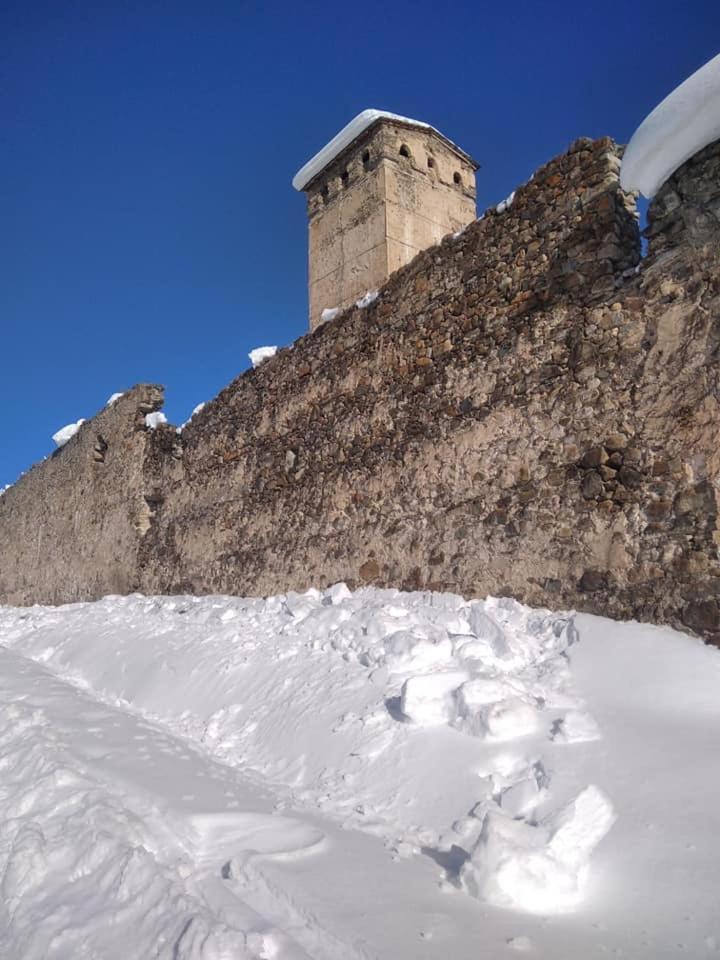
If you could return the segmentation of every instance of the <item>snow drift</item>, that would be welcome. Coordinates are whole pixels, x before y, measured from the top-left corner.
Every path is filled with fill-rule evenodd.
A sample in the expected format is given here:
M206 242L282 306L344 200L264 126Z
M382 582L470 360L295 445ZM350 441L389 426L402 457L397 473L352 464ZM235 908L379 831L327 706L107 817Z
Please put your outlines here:
M93 945L93 956L390 958L476 958L479 941L492 957L527 950L561 960L623 952L637 959L710 955L720 939L715 897L720 851L716 772L709 760L720 746L720 656L697 641L672 631L531 609L506 598L467 602L458 596L366 589L355 593L341 585L263 599L132 596L58 608L0 609L0 744L4 771L0 794L0 881L6 896L3 957L64 957L80 943Z

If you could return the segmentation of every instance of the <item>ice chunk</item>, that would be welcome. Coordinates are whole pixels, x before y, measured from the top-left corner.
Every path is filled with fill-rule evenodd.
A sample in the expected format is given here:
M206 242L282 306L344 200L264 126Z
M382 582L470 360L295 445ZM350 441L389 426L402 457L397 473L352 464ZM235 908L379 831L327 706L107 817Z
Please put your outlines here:
M52 438L58 448L64 446L78 431L80 427L85 421L85 420L81 418L77 422L69 424L65 426L52 435Z
M272 357L277 353L278 347L276 346L263 346L251 350L248 355L253 367L256 368L266 360Z
M665 181L687 160L707 145L720 138L720 53L694 73L667 96L644 120L633 135L624 153L620 175L621 185L626 191L638 191L650 198L654 196Z
M106 403L106 407L111 406L119 399L125 394L122 392L117 392L112 394L109 398Z

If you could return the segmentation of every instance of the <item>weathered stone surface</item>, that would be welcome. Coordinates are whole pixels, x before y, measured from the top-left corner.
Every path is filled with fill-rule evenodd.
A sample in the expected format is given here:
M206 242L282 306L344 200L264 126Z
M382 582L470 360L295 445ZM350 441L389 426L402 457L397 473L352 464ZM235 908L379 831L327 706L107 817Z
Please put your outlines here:
M718 639L716 608L720 580L716 491L720 477L720 251L694 227L662 232L663 210L654 211L655 236L637 274L638 238L631 202L619 189L613 152L606 142L581 142L537 172L502 215L492 209L458 236L422 253L390 279L376 302L362 310L351 309L229 385L182 430L180 450L173 430L136 431L139 407L105 410L49 461L33 469L0 499L0 601L66 600L116 591L266 593L346 582L453 591L469 596L510 593L529 603L669 623ZM676 174L678 203L670 214L684 224L685 208L719 187L700 183L720 155L717 146ZM611 263L602 288L579 282L611 232L622 255ZM108 444L104 463L94 462L98 432ZM114 431L127 438L123 468ZM105 471L107 480L90 482L92 471ZM589 500L583 495L585 482L597 488Z
M68 443L32 469L0 497L0 603L56 603L93 599L109 593L125 594L139 589L139 547L153 520L160 501L151 478L147 474L149 442L153 432L145 426L145 414L162 408L163 392L160 386L137 386L85 423ZM154 449L172 462L176 431L160 427L164 440L153 436Z

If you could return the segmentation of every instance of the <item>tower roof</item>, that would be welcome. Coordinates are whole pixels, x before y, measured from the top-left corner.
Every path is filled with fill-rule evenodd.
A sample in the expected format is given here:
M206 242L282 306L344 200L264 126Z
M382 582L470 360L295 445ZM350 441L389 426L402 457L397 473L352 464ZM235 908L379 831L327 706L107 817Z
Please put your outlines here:
M430 131L440 138L444 143L477 169L479 165L467 154L430 124L377 109L365 109L352 120L298 171L292 181L292 185L296 190L301 191L363 133L380 121L386 120Z

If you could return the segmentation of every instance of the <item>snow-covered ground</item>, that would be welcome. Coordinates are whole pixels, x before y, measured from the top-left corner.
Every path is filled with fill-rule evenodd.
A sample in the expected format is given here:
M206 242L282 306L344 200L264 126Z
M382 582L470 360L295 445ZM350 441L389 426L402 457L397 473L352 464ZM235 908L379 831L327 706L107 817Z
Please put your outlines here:
M549 960L622 956L635 959L720 956L720 772L720 653L672 630L527 609L511 600L466 601L451 595L365 590L352 594L340 584L326 591L256 600L221 597L111 598L92 604L0 610L0 956L5 960L60 958L316 958L320 960L511 957L521 953Z

